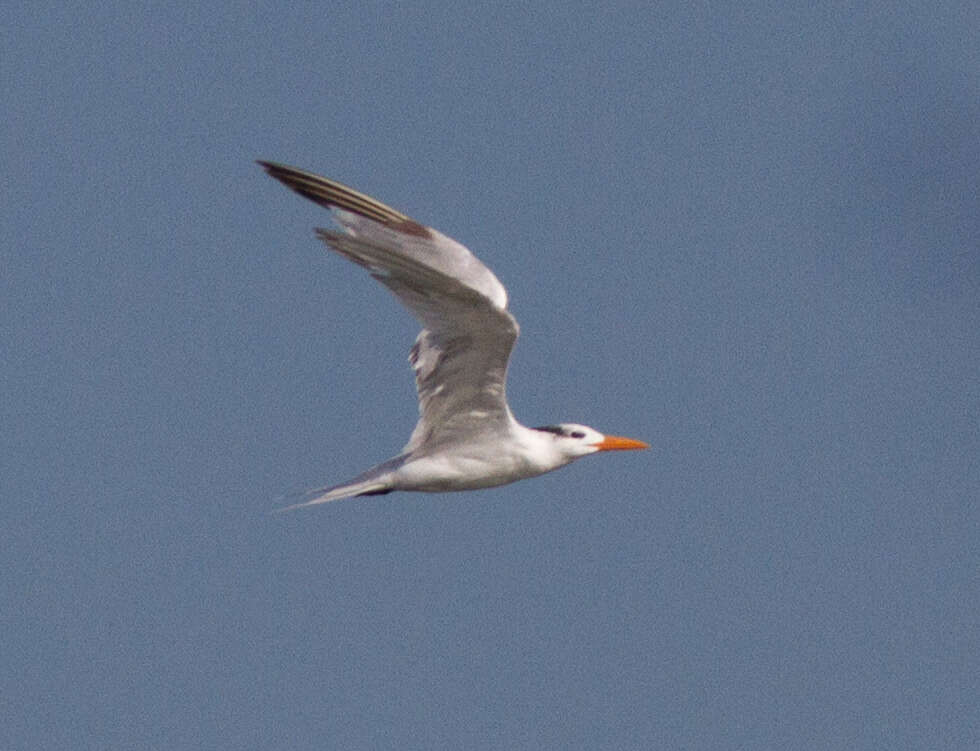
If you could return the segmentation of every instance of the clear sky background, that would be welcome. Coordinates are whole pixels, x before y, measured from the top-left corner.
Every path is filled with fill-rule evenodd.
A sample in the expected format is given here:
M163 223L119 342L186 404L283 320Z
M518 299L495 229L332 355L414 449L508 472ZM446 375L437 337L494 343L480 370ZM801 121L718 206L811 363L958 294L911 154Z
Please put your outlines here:
M0 135L4 168L0 289L0 553L2 600L0 747L7 749L353 749L394 748L976 749L980 744L980 116L980 10L975 2L378 3L364 2L257 7L252 4L6 3L0 13ZM273 516L283 493L344 480L400 449L416 420L414 389L406 358L417 325L364 271L329 253L312 234L330 215L265 176L253 159L281 160L343 181L468 244L504 281L523 330L509 373L512 408L529 425L574 421L650 441L651 451L588 458L553 474L499 489L448 495L392 494Z

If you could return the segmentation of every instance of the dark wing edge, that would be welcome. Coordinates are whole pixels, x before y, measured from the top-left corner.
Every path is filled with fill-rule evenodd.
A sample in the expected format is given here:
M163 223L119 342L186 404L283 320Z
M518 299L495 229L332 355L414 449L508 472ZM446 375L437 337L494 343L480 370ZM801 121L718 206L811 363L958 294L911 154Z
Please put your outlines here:
M262 160L255 160L269 175L304 197L326 208L335 207L349 211L382 224L394 230L415 236L427 238L432 234L428 228L394 209L370 197L343 184L291 166Z

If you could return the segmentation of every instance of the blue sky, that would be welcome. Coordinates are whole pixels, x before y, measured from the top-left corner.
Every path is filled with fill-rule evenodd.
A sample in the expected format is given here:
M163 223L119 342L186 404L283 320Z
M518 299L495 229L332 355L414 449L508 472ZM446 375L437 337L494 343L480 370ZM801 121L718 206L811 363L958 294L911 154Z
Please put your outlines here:
M980 96L979 14L974 3L527 4L363 3L259 8L245 5L24 5L0 10L5 181L0 274L3 662L1 747L8 748L975 748L980 740L980 514ZM330 216L264 176L253 159L281 160L343 181L468 244L507 285L522 332L509 373L512 408L528 425L575 421L650 441L651 451L591 458L533 481L461 495L394 494L272 516L283 493L344 480L401 448L417 416L407 354L417 326L363 271L328 253L311 232Z

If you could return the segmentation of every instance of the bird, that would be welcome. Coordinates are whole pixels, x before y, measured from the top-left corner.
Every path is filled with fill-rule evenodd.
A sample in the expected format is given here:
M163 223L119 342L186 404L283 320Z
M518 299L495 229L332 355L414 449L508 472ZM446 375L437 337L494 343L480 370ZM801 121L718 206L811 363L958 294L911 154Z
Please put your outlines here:
M508 364L520 327L508 308L508 292L492 271L463 244L354 189L316 174L275 162L256 160L266 173L302 196L329 209L339 231L319 228L314 232L332 250L365 269L403 304L423 326L408 355L416 380L419 418L402 452L346 482L304 492L302 501L280 510L285 511L352 497L380 495L396 491L447 492L495 487L546 473L600 451L649 449L644 441L603 433L582 424L563 423L531 428L518 423L508 404L505 389Z

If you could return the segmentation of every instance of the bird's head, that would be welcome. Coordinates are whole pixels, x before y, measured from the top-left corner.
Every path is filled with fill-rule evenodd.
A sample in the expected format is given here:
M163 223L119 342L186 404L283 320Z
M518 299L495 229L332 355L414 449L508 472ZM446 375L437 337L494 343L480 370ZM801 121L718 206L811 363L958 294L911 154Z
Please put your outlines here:
M618 436L607 435L587 426L571 423L563 423L555 425L537 427L536 430L551 434L555 449L570 461L596 452L614 450L632 450L649 448L648 444L642 441Z

